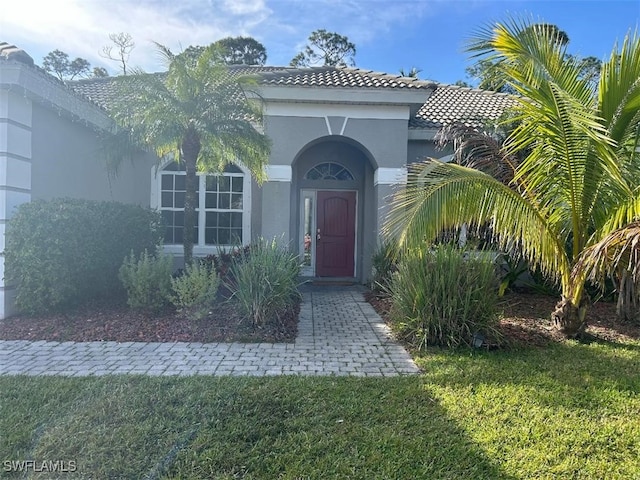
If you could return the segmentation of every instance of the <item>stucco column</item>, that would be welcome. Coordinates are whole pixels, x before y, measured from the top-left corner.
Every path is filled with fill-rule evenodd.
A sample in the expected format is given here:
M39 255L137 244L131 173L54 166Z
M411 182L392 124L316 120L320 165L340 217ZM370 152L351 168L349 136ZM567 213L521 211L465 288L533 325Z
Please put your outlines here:
M291 218L291 201L292 167L289 165L268 165L266 168L267 180L262 187L262 227L261 236L268 240L275 238L280 242L286 245L290 240L291 234L290 230Z
M395 168L389 168L379 167L374 173L374 185L377 191L378 205L378 216L379 222L378 231L380 232L389 211L390 205L391 197L400 186L406 184L407 174L407 170L405 167Z
M26 97L7 90L0 90L0 252L4 252L7 221L11 218L17 206L31 200L32 120L32 102ZM6 284L4 278L5 274L4 255L0 254L0 318L5 318L14 313L15 287L11 285Z

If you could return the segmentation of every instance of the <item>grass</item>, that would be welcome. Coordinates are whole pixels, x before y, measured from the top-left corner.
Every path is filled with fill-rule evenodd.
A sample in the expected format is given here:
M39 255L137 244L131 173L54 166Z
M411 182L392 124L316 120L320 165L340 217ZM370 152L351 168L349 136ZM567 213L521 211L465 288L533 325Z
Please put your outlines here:
M416 359L425 372L422 376L391 378L281 377L264 378L158 377L125 376L96 378L0 377L0 478L22 478L21 474L3 471L4 460L75 460L79 469L63 478L203 478L226 479L368 478L509 479L541 478L640 479L640 344L566 343L545 348L506 352L430 351Z
M468 436L471 442L515 478L640 478L640 356L640 344L616 345L595 343L590 345L569 342L544 349L480 354L471 356L439 352L420 358L419 365L428 370L423 378L425 385L449 416Z

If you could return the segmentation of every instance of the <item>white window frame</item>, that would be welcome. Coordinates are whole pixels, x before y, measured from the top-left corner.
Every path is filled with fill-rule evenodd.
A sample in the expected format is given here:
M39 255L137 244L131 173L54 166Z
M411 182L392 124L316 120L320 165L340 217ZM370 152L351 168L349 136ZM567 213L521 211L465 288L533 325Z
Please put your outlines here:
M304 244L305 203L305 199L311 199L312 209L311 216L312 216L310 228L311 232L311 251L310 266L302 265L300 275L306 277L315 277L316 247L317 215L317 190L313 189L302 189L300 197L301 200L300 205L299 232L299 243L300 261L303 262L305 253Z
M204 256L230 250L238 245L205 245L204 241L206 218L206 211L216 211L216 209L199 208L205 205L206 188L206 176L213 174L198 173L199 188L198 211L198 238L194 243L193 256ZM249 245L251 237L251 175L248 169L238 162L236 166L242 171L243 183L242 233L243 245ZM167 160L160 165L152 167L151 176L151 192L150 207L161 212L162 171L174 160ZM180 255L184 253L183 244L163 244L164 253L175 255ZM233 173L222 173L221 175L237 177L241 174Z

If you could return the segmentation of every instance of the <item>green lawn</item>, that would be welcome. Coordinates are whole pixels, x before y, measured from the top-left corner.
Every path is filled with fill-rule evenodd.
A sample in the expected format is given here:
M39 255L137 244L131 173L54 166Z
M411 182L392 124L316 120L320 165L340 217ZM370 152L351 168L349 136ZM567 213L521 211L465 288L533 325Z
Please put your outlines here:
M640 344L613 345L568 343L543 349L514 352L432 352L417 360L426 372L422 376L397 378L225 378L193 377L185 378L109 377L104 378L0 377L0 478L22 478L22 474L5 472L5 460L76 461L77 472L60 474L60 478L259 478L466 479L575 478L640 479ZM42 473L32 478L52 478Z

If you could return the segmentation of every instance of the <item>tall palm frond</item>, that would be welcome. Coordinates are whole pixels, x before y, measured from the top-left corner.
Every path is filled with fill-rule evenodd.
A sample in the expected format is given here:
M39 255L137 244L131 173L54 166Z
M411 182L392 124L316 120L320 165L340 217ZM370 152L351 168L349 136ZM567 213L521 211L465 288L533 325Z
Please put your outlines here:
M465 224L489 224L499 244L507 250L518 250L532 265L536 265L551 278L569 274L569 267L564 251L564 247L546 221L521 195L486 173L463 166L431 160L410 165L408 171L407 186L396 193L390 215L383 229L386 235L398 238L399 244L410 248L430 243L442 231Z

